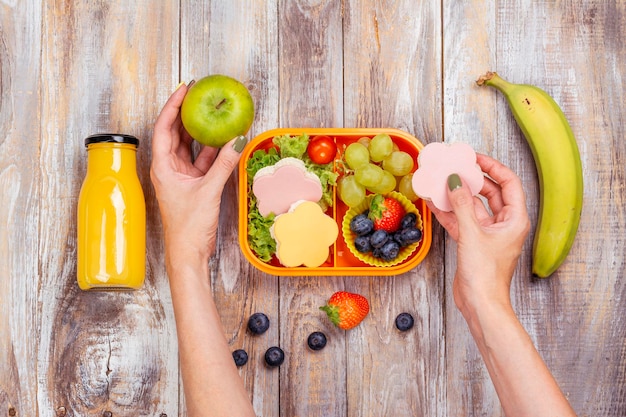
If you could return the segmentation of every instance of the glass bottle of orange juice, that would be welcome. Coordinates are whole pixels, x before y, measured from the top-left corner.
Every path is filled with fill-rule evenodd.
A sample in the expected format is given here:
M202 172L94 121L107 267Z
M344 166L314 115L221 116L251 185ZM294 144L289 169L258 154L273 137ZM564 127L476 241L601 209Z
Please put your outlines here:
M136 152L139 142L135 136L119 134L99 134L87 137L84 142L87 149L87 172L81 188L78 204L77 239L77 279L79 287L84 290L129 290L141 288L145 277L146 247L146 219L144 194L137 175L136 164Z

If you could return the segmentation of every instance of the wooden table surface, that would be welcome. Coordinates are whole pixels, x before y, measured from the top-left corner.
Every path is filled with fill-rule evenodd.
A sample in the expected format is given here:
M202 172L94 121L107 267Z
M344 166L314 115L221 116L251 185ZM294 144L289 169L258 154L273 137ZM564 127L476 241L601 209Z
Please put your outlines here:
M535 84L547 90L561 106L570 121L580 149L585 181L584 204L578 236L567 260L549 280L534 279L530 272L532 233L527 240L512 286L515 309L576 411L582 416L626 416L626 214L625 205L626 121L626 2L622 0L540 1L287 0L139 1L1 0L0 15L0 416L185 416L172 305L164 265L160 218L149 176L151 134L156 115L177 83L221 72L244 81L258 106L250 137L276 127L390 127L402 129L424 142L463 142L508 164L523 180L534 230L538 208L538 181L532 155L501 94L475 85L476 78L491 69L513 82ZM432 246L425 260L411 271L395 277L276 277L258 271L245 260L238 245L237 176L231 177L222 202L217 255L210 262L215 295L231 349L246 348L251 359L240 371L259 416L502 416L498 399L466 326L452 301L451 286L455 269L455 244L435 223ZM76 283L76 206L87 163L83 139L90 134L111 131L136 135L141 141L137 162L148 208L147 279L141 291L124 293L90 293L79 290ZM371 314L358 328L347 332L334 329L317 308L337 289L363 293L371 302ZM256 338L245 331L248 317L259 310L271 319L270 331ZM273 344L285 350L286 362L278 370L265 367L261 356ZM314 330L324 330L330 339L326 349L314 353L306 348L306 337ZM398 312L412 312L417 324L409 333L399 333L392 324Z

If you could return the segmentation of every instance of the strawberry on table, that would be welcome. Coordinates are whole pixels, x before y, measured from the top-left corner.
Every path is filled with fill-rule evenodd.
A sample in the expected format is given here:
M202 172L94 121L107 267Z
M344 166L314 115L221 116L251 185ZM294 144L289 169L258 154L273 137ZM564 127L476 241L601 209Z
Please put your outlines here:
M374 223L374 230L384 230L389 233L393 233L399 229L402 219L405 214L405 210L401 204L396 199L377 194L371 199L369 210L369 217Z
M325 311L333 324L342 329L347 330L357 326L365 317L369 311L369 304L366 298L361 295L343 291L339 291L332 295L325 306L320 307L320 310Z

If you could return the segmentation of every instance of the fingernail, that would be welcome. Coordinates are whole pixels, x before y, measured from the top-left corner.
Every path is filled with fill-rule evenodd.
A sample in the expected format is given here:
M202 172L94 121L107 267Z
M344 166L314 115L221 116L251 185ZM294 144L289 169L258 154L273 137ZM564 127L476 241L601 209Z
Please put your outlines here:
M447 184L450 191L453 191L457 189L462 187L462 183L460 178L458 174L454 173L450 175L449 175L447 179Z
M184 82L180 82L176 87L174 91L178 90L181 86L185 84Z
M242 135L237 137L233 144L233 148L236 152L241 153L245 146L248 142L248 139L244 136Z

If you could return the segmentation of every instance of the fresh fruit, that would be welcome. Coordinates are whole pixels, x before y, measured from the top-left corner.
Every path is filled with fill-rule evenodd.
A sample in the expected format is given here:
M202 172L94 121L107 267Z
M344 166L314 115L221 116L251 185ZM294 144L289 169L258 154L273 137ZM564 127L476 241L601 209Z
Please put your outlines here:
M368 190L373 193L382 194L386 194L392 191L396 188L396 180L395 176L390 173L389 171L383 170L383 176L378 184L374 185L375 186L368 187Z
M366 146L359 142L354 142L347 146L344 155L345 160L348 165L348 167L354 170L360 167L369 163L370 159L369 152Z
M340 168L342 176L339 180L338 196L348 207L354 207L362 203L367 191L374 194L387 194L393 191L397 190L406 195L409 200L414 201L418 198L413 190L411 182L412 172L415 166L414 158L408 152L400 150L398 145L393 140L390 135L382 133L371 138L363 137L345 147ZM399 183L401 179L405 180L400 187ZM342 185L343 180L348 181Z
M369 311L369 304L366 298L359 294L351 293L344 291L338 291L332 295L325 306L320 307L320 310L325 311L333 324L342 329L348 330L355 327L365 318Z
M417 222L417 215L414 213L410 212L405 214L402 218L400 222L400 229L410 228L414 228L416 226Z
M402 247L407 246L413 243L421 241L422 236L422 232L418 229L414 227L409 226L399 230L394 233L394 240Z
M369 151L371 160L375 162L381 162L382 160L393 152L394 144L392 138L387 134L378 134L372 138L369 144Z
M568 122L561 109L551 96L537 86L509 83L493 72L488 72L477 80L477 85L486 85L497 89L505 96L516 121L523 133L533 154L538 174L540 199L539 214L535 234L533 248L532 271L534 275L543 278L550 276L565 260L575 239L579 224L583 201L583 184L582 165L576 139Z
M354 175L348 175L341 178L338 183L338 189L337 189L339 197L344 203L350 207L355 207L362 203L365 198L366 194L366 190L356 179Z
M194 83L189 89L183 101L181 109L181 120L187 132L197 141L207 146L220 147L237 136L246 134L251 127L254 117L254 102L247 88L240 81L225 75L215 74L203 78Z
M370 237L370 243L373 248L381 248L389 239L389 235L386 230L380 229L379 230L375 230Z
M280 347L274 346L269 348L268 348L264 355L265 361L268 366L275 367L280 366L284 362L285 356L284 351Z
M262 334L267 331L270 325L269 318L263 313L255 313L250 316L248 323L248 329L254 334L258 335Z
M414 320L413 316L409 313L403 312L405 313L401 313L396 317L395 321L395 325L398 330L403 331L407 331L411 329L414 325Z
M401 204L395 199L390 197L384 197L383 195L377 194L371 199L369 210L369 217L374 223L374 230L384 230L390 233L395 232L400 227L400 223L405 213L405 211Z
M357 142L361 144L367 148L369 149L369 145L371 141L371 138L367 137L362 137L358 139Z
M327 342L326 335L322 332L317 331L310 334L307 340L307 343L310 349L317 351L322 349L326 346Z
M362 213L353 217L350 223L350 230L358 235L365 235L371 233L374 229L374 224L372 220L368 217L366 213Z
M349 244L351 239L355 250L361 253L367 254L387 262L395 260L400 254L401 250L406 247L419 242L423 236L421 229L421 220L418 225L418 215L414 212L407 212L402 216L397 218L399 226L395 232L388 232L384 229L375 230L374 223L369 217L370 210L368 209L363 212L355 215L351 219L349 225L351 234L346 234L345 239ZM397 196L393 194L386 198Z
M358 251L362 253L367 253L372 252L373 248L371 244L370 237L369 235L365 235L363 236L357 236L354 241L354 245L357 251Z
M318 135L311 138L307 148L307 152L312 161L317 164L327 164L333 161L337 152L337 147L334 140L330 137L325 135Z
M236 366L240 367L246 364L248 360L248 355L246 351L242 349L238 349L234 351L233 351L232 355Z
M409 174L413 169L415 164L412 156L406 152L402 151L393 151L392 153L383 159L382 164L383 169L388 172L395 176L403 176Z
M377 185L382 181L384 174L383 169L377 165L370 163L366 164L356 169L354 175L356 180L365 187L373 187Z
M398 181L397 190L402 194L408 199L413 202L417 200L418 198L413 189L412 182L413 173L405 175Z
M379 248L374 248L373 252L373 256L381 259L384 261L391 261L395 259L398 255L400 250L400 246L397 241L389 239L384 245Z

